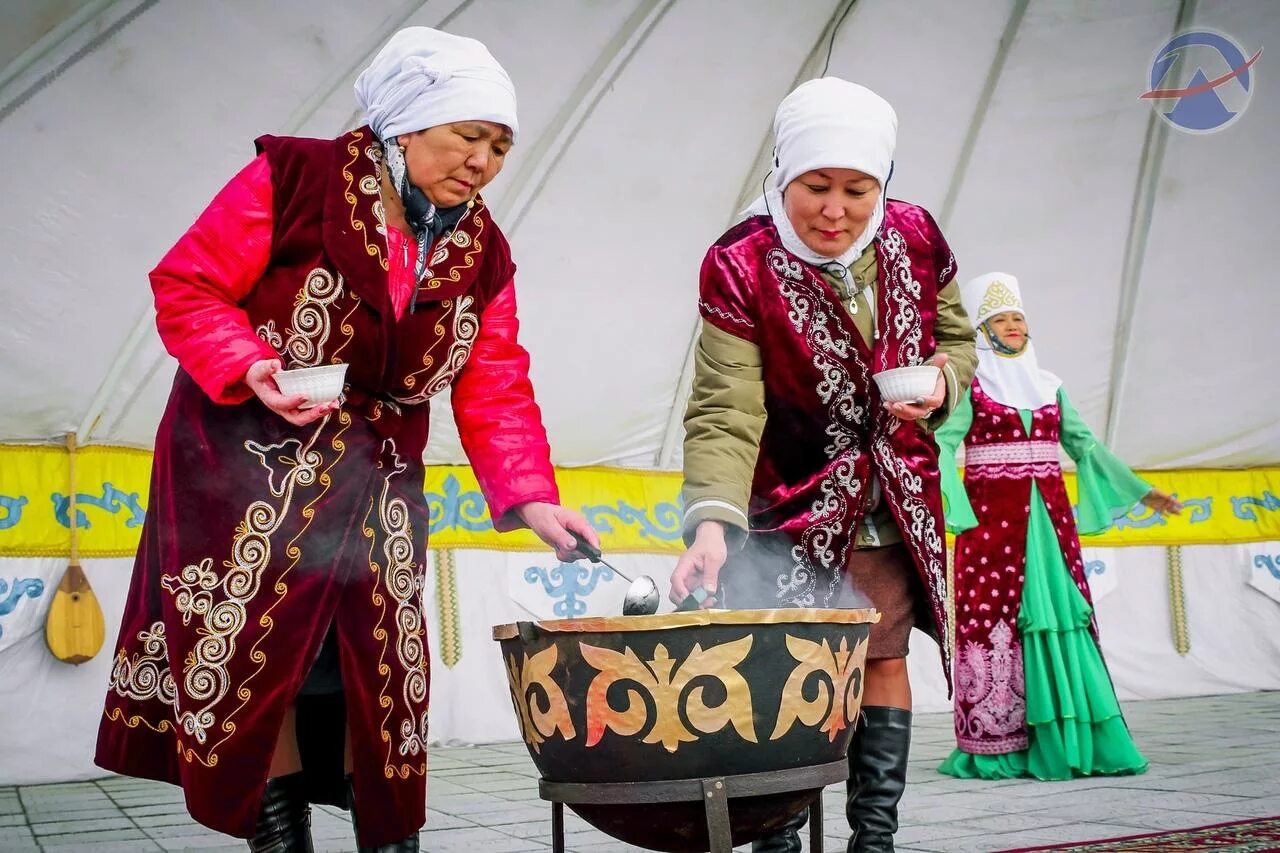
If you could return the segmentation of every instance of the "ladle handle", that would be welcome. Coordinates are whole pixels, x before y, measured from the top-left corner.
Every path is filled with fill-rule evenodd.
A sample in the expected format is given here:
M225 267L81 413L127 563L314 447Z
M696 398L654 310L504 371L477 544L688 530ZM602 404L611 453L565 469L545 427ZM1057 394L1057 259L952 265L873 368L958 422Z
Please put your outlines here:
M587 559L594 563L603 563L602 552L598 549L593 547L584 539L576 538L575 543L574 550L582 555Z
M603 560L602 552L579 537L575 542L574 550L582 555L591 562L603 565L608 568L624 580L630 583L634 583L634 579L622 572L615 567Z

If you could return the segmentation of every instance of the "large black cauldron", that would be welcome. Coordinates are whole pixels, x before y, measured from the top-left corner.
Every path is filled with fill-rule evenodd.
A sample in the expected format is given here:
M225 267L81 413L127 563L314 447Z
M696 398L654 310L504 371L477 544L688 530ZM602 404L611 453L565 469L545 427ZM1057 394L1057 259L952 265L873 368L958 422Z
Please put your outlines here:
M869 626L880 617L872 610L782 609L776 610L705 611L649 616L525 622L495 627L523 739L544 780L562 783L625 783L701 779L763 773L828 764L845 756L860 705ZM625 842L665 851L701 851L709 846L701 803L570 804L588 822ZM730 800L729 811L735 845L770 833L821 793L817 788Z

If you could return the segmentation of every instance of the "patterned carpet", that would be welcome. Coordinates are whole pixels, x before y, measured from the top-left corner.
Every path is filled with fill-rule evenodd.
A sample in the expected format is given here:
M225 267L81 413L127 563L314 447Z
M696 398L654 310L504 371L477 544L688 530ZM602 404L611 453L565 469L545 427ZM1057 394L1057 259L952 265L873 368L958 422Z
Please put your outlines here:
M1232 853L1260 853L1264 851L1280 851L1280 816L1218 824L1176 831L1137 835L1070 844L1017 848L1004 853L1029 853L1033 851L1052 851L1056 853L1153 853L1196 853L1200 851L1228 851Z

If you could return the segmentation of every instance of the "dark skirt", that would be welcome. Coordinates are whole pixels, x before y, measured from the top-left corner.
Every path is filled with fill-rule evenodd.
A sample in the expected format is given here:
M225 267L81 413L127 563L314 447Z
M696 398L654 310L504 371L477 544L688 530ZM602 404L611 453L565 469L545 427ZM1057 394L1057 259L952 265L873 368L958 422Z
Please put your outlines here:
M899 658L908 656L910 630L917 626L927 630L929 624L922 585L906 546L901 543L882 547L853 550L844 578L846 586L868 599L881 616L880 621L872 626L868 648L867 660Z

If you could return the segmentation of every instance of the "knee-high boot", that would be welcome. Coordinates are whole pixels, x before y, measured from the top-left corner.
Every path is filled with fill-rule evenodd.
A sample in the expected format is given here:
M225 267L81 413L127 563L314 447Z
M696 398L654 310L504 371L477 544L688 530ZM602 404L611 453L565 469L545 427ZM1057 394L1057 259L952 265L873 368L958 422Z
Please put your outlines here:
M310 806L306 798L304 781L301 772L284 776L268 779L264 792L255 835L249 842L249 849L255 853L312 853L313 848L311 835Z
M898 827L898 804L905 788L910 741L912 713L907 710L888 707L864 707L862 724L855 734L849 753L850 775L847 784L846 812L851 830L846 853L891 853L894 849L893 837Z
M348 805L352 818L353 829L357 834L358 853L420 853L419 832L416 831L409 836L399 841L374 847L372 846L359 845L358 836L358 819L356 809L353 781L351 776L347 776L347 795Z

